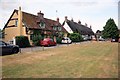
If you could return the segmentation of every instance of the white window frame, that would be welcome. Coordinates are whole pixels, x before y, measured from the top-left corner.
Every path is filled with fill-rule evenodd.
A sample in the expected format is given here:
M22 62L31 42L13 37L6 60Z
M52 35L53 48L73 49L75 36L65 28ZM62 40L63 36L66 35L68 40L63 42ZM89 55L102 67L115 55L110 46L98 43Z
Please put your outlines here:
M39 25L41 28L45 28L45 23L44 22L40 22ZM43 24L43 25L42 26L42 24Z
M15 26L18 26L18 20L15 20Z

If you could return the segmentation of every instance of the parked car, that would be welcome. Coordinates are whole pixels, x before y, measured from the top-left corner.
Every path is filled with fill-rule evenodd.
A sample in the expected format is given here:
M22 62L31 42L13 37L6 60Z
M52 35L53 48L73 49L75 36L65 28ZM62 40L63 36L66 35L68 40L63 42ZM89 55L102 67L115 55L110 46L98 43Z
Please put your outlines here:
M88 40L88 37L83 37L83 40L86 41Z
M68 37L63 37L61 43L65 44L69 44L72 43L72 40Z
M96 41L96 37L94 36L92 36L92 41Z
M41 46L55 46L56 44L56 43L53 39L49 38L46 38L40 41L40 43Z
M105 41L105 39L101 37L100 36L99 41Z
M1 52L0 57L1 55L5 55L14 53L18 53L19 51L19 46L15 45L12 45L7 43L3 41L0 41L0 50L2 50L2 54Z
M112 37L111 42L118 42L118 38L113 38Z

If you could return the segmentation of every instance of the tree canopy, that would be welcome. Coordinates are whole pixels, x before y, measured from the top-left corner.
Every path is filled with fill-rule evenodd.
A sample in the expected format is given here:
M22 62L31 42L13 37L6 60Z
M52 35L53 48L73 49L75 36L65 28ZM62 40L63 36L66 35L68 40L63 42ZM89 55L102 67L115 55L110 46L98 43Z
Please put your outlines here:
M108 20L103 28L104 29L102 33L103 37L106 38L117 38L119 34L118 29L113 19L109 18L111 19L108 19Z

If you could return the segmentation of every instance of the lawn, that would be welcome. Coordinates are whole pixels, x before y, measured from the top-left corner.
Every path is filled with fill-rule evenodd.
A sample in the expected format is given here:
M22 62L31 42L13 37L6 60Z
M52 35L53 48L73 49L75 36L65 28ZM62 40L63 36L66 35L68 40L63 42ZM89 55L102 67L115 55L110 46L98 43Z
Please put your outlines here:
M11 55L5 56L2 57L2 77L5 78L117 78L118 76L118 43L104 42L87 42L89 43L76 44L49 49L48 49L44 51L39 51L29 52Z

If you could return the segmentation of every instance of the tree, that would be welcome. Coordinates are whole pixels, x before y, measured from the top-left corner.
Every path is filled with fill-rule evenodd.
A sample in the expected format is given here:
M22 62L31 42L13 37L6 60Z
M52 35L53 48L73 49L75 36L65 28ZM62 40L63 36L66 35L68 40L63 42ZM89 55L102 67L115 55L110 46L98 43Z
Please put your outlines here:
M106 25L102 28L104 29L102 33L103 38L117 38L119 34L118 29L113 19L110 18L106 23Z

